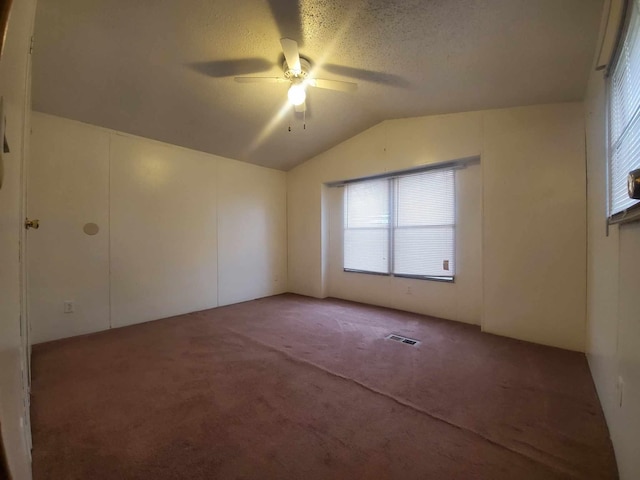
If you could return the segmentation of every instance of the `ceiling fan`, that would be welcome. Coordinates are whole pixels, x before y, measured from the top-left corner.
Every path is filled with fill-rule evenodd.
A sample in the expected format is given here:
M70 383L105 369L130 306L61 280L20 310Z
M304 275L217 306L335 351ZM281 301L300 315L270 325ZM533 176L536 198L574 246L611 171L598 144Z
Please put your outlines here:
M241 83L289 83L288 97L289 101L294 107L296 112L306 112L306 91L307 87L313 87L348 92L354 92L357 88L357 84L352 82L339 81L314 78L311 73L311 67L310 63L307 59L300 57L297 41L287 38L283 38L280 40L285 59L283 65L284 77L235 77L235 81Z

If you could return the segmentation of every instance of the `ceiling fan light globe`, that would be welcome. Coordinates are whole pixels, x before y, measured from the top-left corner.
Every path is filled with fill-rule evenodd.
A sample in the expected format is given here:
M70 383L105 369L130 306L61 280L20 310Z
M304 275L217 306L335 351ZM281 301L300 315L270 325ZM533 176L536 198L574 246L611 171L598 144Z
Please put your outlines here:
M291 104L295 106L301 105L305 102L306 98L306 94L303 84L294 84L289 88L288 93L288 98Z

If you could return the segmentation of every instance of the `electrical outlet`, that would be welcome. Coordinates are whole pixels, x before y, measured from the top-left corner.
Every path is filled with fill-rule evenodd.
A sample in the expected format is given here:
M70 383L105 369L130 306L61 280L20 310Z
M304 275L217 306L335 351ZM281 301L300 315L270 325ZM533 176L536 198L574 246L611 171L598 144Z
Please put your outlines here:
M73 313L75 308L74 307L74 303L71 301L65 301L64 303L63 312L66 313Z
M412 289L411 286L408 286L406 290L406 294L409 295L413 294L412 293Z

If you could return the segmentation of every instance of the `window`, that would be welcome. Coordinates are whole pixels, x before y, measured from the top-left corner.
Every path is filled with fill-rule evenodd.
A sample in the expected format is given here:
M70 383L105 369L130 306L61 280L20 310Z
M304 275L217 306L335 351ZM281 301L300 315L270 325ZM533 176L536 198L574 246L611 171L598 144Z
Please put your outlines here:
M453 280L455 268L455 172L450 168L445 170L438 170L387 178L350 183L346 185L344 211L344 270L417 278Z
M639 0L632 0L629 5L630 11L629 24L621 43L617 58L610 73L609 82L609 147L610 163L609 167L610 191L610 216L618 213L634 205L637 201L630 198L627 193L627 176L630 171L640 168L640 23Z

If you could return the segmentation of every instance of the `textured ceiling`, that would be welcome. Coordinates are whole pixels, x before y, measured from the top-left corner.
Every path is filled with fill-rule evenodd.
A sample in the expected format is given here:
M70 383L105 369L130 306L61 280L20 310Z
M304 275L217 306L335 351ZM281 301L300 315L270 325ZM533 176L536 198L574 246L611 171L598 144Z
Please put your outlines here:
M36 110L261 165L287 170L384 119L582 99L595 48L602 0L296 0L38 0L33 68L33 105ZM233 81L235 75L280 76L282 56L279 38L288 37L298 40L301 54L312 62L316 77L358 82L355 94L316 89L309 91L305 131L299 114L286 107L287 84L240 84Z

